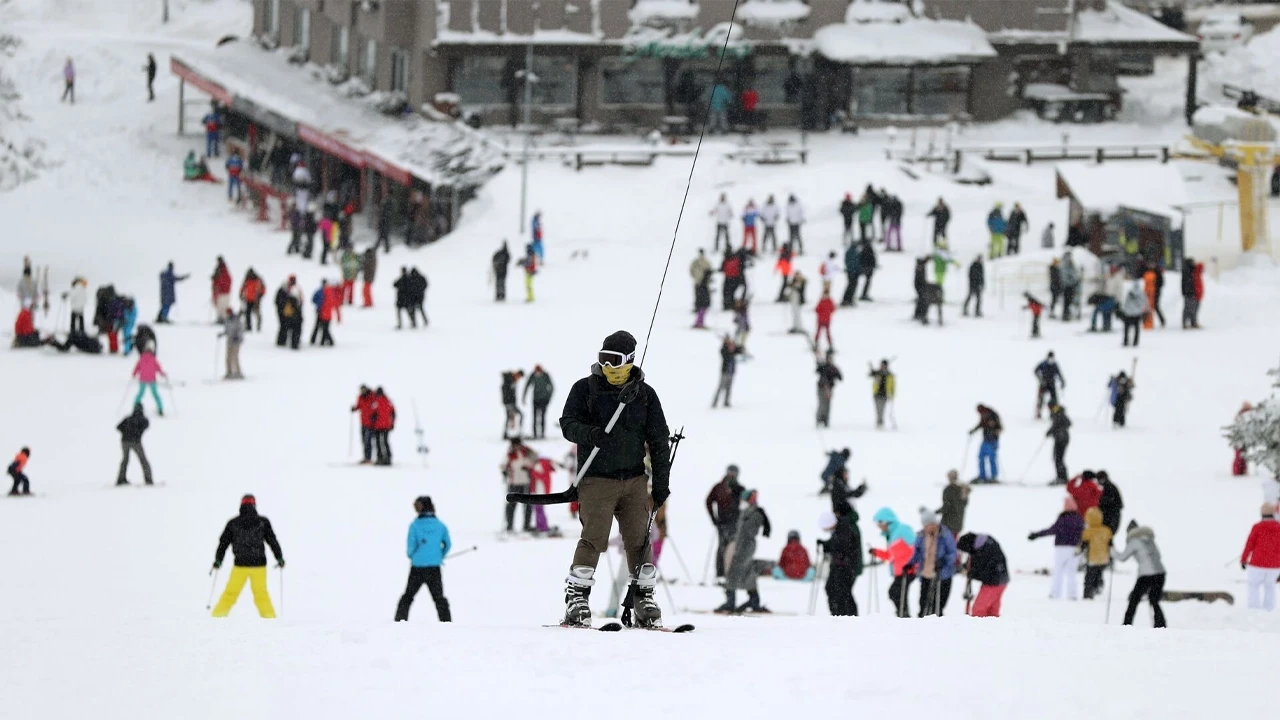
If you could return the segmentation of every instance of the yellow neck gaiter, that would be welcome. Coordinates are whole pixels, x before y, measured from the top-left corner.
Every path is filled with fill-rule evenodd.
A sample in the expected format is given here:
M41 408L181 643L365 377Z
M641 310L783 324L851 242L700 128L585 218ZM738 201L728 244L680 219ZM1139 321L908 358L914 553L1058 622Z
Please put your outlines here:
M633 364L629 363L618 367L601 366L602 373L606 379L611 385L618 386L625 384L628 380Z

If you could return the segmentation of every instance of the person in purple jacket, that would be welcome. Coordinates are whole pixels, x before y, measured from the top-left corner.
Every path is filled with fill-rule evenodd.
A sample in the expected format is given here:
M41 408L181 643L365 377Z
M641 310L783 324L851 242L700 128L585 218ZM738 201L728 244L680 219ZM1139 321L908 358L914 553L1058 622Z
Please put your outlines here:
M1064 583L1066 587L1067 599L1074 601L1078 599L1076 571L1076 562L1077 550L1084 527L1084 522L1074 498L1066 497L1063 510L1052 526L1038 532L1033 532L1028 535L1028 541L1051 535L1055 538L1055 551L1052 572L1052 585L1050 599L1061 599Z

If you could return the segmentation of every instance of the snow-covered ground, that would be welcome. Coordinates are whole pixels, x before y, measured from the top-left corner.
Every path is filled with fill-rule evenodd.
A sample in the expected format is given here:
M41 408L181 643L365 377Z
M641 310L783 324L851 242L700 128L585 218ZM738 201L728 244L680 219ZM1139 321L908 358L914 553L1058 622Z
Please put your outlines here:
M942 194L954 208L955 255L966 262L985 245L982 220L994 200L1026 205L1036 239L1046 219L1064 220L1048 167L991 166L996 182L987 188L959 187L927 175L915 181L882 159L884 136L817 139L809 166L761 167L714 160L699 165L644 366L674 427L686 427L669 504L672 547L662 557L674 602L659 592L668 620L699 623L693 636L573 634L537 626L558 619L574 527L563 506L549 510L569 539L497 542L502 513L499 371L542 364L556 379L558 404L607 334L622 327L644 338L680 202L688 160L663 158L650 168L567 169L547 161L531 168L531 204L545 213L549 264L537 279L537 303L492 303L487 259L504 237L517 244L519 172L505 171L484 188L453 236L414 253L398 248L381 263L374 310L348 312L331 349L277 350L269 333L250 337L241 358L249 381L217 385L215 330L208 326L207 279L216 255L225 255L237 280L253 265L273 290L291 273L309 290L337 271L283 256L287 239L226 205L223 187L178 183L182 155L199 140L173 136L176 80L162 72L154 105L146 103L141 67L149 50L165 68L169 49L247 27L248 4L230 0L177 3L170 28L143 19L155 3L50 2L15 0L0 6L0 24L25 40L5 69L24 94L24 109L60 167L0 197L10 234L0 245L0 286L12 289L23 254L50 268L55 291L77 274L137 296L144 319L156 312L157 274L167 260L194 277L180 288L175 325L160 329L160 359L180 385L145 440L161 489L113 488L130 361L38 351L4 353L0 452L31 446L30 474L37 499L0 502L0 615L4 717L391 717L418 711L480 718L602 713L620 717L772 716L798 711L992 718L1241 716L1271 709L1265 677L1280 619L1245 610L1236 557L1261 500L1257 477L1233 478L1220 432L1243 400L1261 398L1280 349L1273 309L1280 300L1280 271L1264 263L1227 272L1208 284L1200 334L1161 329L1143 336L1130 428L1117 432L1095 417L1109 375L1133 362L1117 336L1084 335L1082 325L1046 321L1043 341L1028 341L1028 316L989 291L985 320L959 318L963 270L948 276L946 328L910 324L911 254L883 257L870 304L836 313L834 335L847 382L837 389L831 430L815 432L813 358L773 299L779 283L768 262L753 268L752 360L740 367L732 410L710 410L720 333L690 330L688 260L713 234L708 211L718 191L736 204L795 193L810 205L802 270L813 279L824 252L839 247L839 197L873 182L905 198L907 250L924 248L924 211ZM1117 628L1134 567L1119 566L1109 627L1104 602L1048 602L1046 578L1016 573L1000 620L965 619L958 586L943 620L897 621L867 606L868 575L857 582L861 619L785 617L806 612L809 586L761 580L762 597L779 617L742 619L693 614L723 600L716 587L699 587L711 533L701 500L728 463L737 463L775 525L757 555L774 558L792 527L811 545L826 499L815 496L826 449L852 447L852 473L872 486L859 504L865 541L878 539L869 515L887 505L915 526L917 506L936 506L947 469L974 475L973 457L960 457L979 401L1004 416L1003 476L1043 483L1053 472L1047 451L1031 460L1047 424L1033 420L1033 365L1053 348L1069 381L1064 402L1075 421L1069 469L1107 468L1125 495L1125 515L1155 528L1174 589L1231 591L1238 605L1168 604L1170 631ZM246 595L228 621L209 620L204 605L217 535L243 492L252 492L279 532L289 569L270 578L281 619L258 621ZM390 623L404 579L403 539L415 495L431 494L458 547L481 548L446 565L445 583L456 623L440 627L422 595L407 626ZM1052 548L1023 538L1050 523L1062 505L1057 488L976 487L966 526L998 537L1016 571L1048 566ZM350 468L348 408L360 382L383 386L399 406L395 469ZM390 285L400 265L418 265L430 278L428 331L393 330ZM898 432L875 432L863 362L896 356ZM987 139L1056 138L1060 129L1017 122L973 130ZM1118 125L1072 132L1100 139L1143 141L1178 129ZM75 107L59 105L61 63L67 54L77 58L81 80ZM413 448L414 403L431 446L424 469ZM1171 275L1163 309L1177 326L1177 275ZM568 444L552 438L535 447L558 459ZM13 317L13 294L5 290L0 317ZM710 323L727 331L731 318L716 311Z

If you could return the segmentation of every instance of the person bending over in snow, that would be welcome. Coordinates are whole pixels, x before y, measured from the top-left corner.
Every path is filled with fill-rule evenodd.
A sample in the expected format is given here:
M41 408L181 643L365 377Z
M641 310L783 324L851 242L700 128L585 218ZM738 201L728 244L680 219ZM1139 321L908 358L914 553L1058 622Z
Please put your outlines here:
M31 453L29 447L23 447L17 454L7 469L7 473L11 478L13 482L12 488L8 494L9 496L30 495L29 479L24 472Z
M879 528L887 543L885 549L872 548L870 552L877 559L889 563L894 578L888 590L888 595L896 610L896 616L903 618L910 617L909 589L914 577L910 570L913 548L916 541L916 534L910 527L899 521L895 513L889 507L881 507L872 518Z
M1136 557L1138 565L1138 578L1129 596L1123 624L1132 625L1139 601L1145 596L1151 605L1154 619L1154 627L1161 628L1168 627L1160 604L1166 577L1166 571L1151 528L1139 525L1135 520L1131 520L1127 527L1125 548L1120 553L1112 553L1112 560L1118 562Z
M568 395L560 424L564 438L577 445L579 463L583 467L593 447L599 451L576 488L583 530L574 554L566 584L564 625L590 626L591 615L588 599L600 553L605 551L614 517L618 519L631 577L636 623L642 627L655 627L661 624L661 611L653 598L657 575L646 533L652 512L663 505L670 494L670 450L669 431L658 395L646 382L642 370L634 364L636 341L628 332L618 331L605 338L590 375L576 382ZM652 461L652 496L644 464L646 451ZM618 407L626 405L611 432L605 429Z
M255 497L250 493L242 497L238 516L228 521L220 537L211 573L220 568L229 547L234 554L234 566L224 591L212 612L213 617L227 617L236 602L246 583L250 584L256 607L261 618L271 619L276 617L267 586L265 546L269 547L276 560L278 568L283 569L285 565L281 549L269 519L257 513Z
M957 540L957 549L968 555L966 574L967 578L965 593L965 600L972 599L968 582L977 581L982 585L971 607L967 606L968 614L975 617L999 617L1001 608L1001 599L1009 581L1009 575L1006 559L1000 546L992 536L982 534L966 533Z

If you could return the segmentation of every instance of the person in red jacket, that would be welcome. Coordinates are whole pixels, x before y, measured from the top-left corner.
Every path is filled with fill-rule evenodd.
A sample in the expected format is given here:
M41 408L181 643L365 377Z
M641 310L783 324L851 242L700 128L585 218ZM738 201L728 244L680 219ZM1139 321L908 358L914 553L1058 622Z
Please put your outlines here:
M788 534L787 541L772 575L779 580L785 579L809 581L813 580L815 573L808 551L801 542L799 531L792 530Z
M1090 509L1099 506L1102 495L1102 488L1096 481L1096 474L1090 470L1086 470L1082 474L1070 480L1067 484L1067 492L1075 501L1079 512L1082 516Z
M29 308L23 307L19 312L15 322L14 331L14 338L12 346L16 348L23 347L37 347L41 345L39 336L34 326L33 315Z
M815 352L818 347L819 338L825 329L829 349L834 349L831 335L830 326L831 320L836 308L835 304L830 295L829 291L824 291L822 298L818 303L815 309L817 320L817 329L815 332L814 344Z
M222 256L217 256L216 267L211 279L212 283L212 301L216 311L215 317L220 319L226 317L227 310L230 306L230 298L233 282L232 277Z
M758 91L753 88L748 88L741 93L740 102L744 115L745 124L753 127L757 125L756 114L760 98Z
M550 494L552 479L555 469L555 463L548 458L540 457L534 464L529 474L531 480L530 493L537 494ZM535 530L540 533L546 533L550 531L543 505L534 505Z
M240 298L243 304L243 312L245 320L245 331L253 331L253 320L256 316L258 324L258 330L262 331L261 303L266 291L265 284L252 268L249 268L243 281L240 292Z
M29 479L23 472L30 456L30 451L28 447L23 447L15 457L14 461L8 466L7 472L14 482L11 491L7 494L11 496L26 495L30 495L29 483Z
M1266 502L1261 509L1261 520L1252 527L1241 556L1241 567L1247 571L1248 593L1248 608L1272 611L1275 607L1275 587L1280 574L1280 523L1276 519L1276 505Z
M389 444L389 432L394 429L396 414L394 405L385 394L383 388L379 387L374 391L374 399L375 405L373 418L377 451L377 465L388 466L392 465L392 456Z
M363 453L362 465L372 464L373 450L376 436L375 417L377 402L373 392L367 385L360 385L359 392L356 404L352 406L351 413L359 412Z

